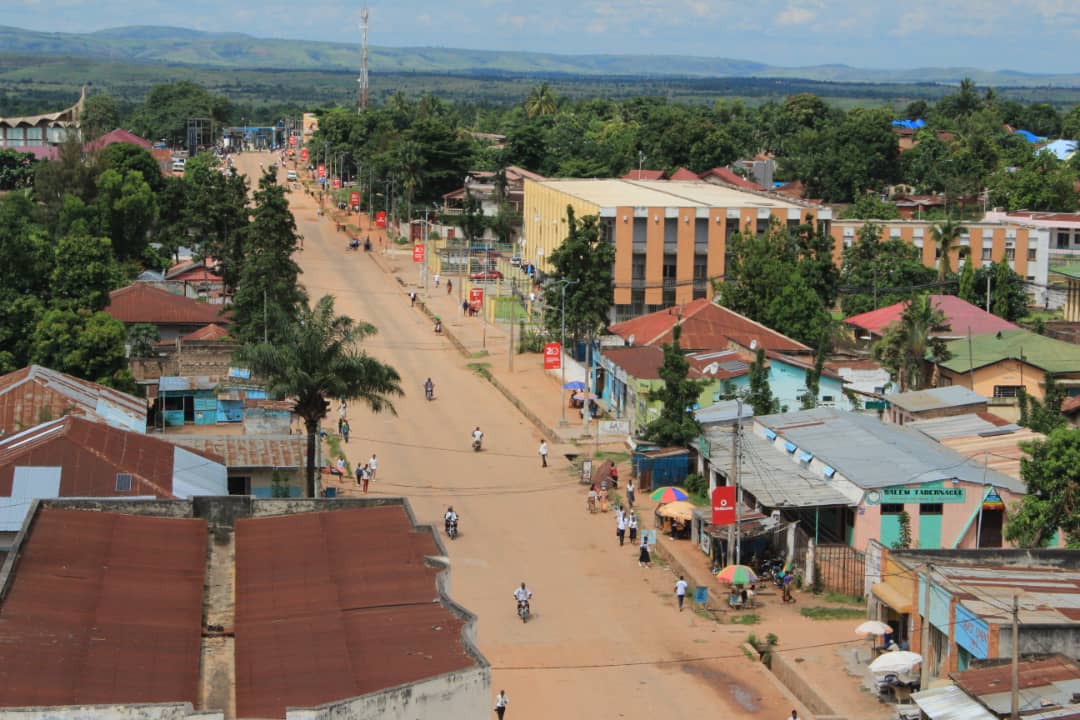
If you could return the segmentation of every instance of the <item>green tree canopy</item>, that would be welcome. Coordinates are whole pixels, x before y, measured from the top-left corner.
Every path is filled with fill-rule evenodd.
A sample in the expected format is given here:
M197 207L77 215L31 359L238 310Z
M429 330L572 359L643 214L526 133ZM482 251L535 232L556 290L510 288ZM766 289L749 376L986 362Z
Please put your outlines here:
M0 191L7 191L29 187L33 180L37 162L33 154L21 152L8 148L0 149Z
M898 321L886 328L884 335L872 348L873 356L890 374L899 391L924 389L927 385L925 368L926 362L939 363L950 359L951 355L946 346L946 341L934 335L949 328L942 312L932 305L931 295L922 295L909 302Z
M96 93L88 96L85 101L79 118L80 122L80 130L84 141L91 141L111 131L120 127L120 111L117 103L112 96L102 93Z
M135 391L134 382L127 368L124 325L104 312L95 312L52 309L45 312L36 326L31 339L30 362L128 392Z
M846 317L891 305L911 297L912 289L932 283L936 274L934 270L923 265L920 249L900 238L881 239L882 227L869 222L860 229L854 243L844 249L839 283L847 290L841 297L841 306Z
M843 211L840 216L843 219L863 219L886 220L900 219L900 215L896 205L881 198L880 194L871 192L860 195L853 205Z
M56 259L51 276L51 290L54 306L76 310L101 311L109 305L109 293L122 283L122 274L113 254L111 241L107 238L84 235L69 235L60 239L56 247Z
M141 258L149 242L151 230L156 223L158 214L157 199L150 185L145 181L141 172L136 170L120 171L108 169L101 173L97 180L98 195L95 205L99 214L98 229L112 240L117 257L121 260Z
M779 400L773 396L768 378L769 371L764 348L759 347L756 352L755 359L750 366L749 385L745 400L752 406L755 416L759 417L780 412L781 408Z
M707 381L689 379L690 366L679 344L681 325L676 324L673 330L673 342L663 345L664 360L658 372L664 383L663 387L649 394L649 400L657 400L663 403L659 416L646 426L644 435L647 440L666 446L685 447L695 440L701 433L701 427L694 414L693 407Z
M1005 534L1008 539L1026 548L1045 547L1059 529L1064 533L1069 548L1080 548L1080 453L1080 429L1059 428L1052 431L1046 440L1030 443L1024 448L1028 456L1021 458L1021 476L1027 488L1027 493L1018 504L1011 507Z
M565 283L565 328L570 337L578 340L593 336L608 322L610 308L613 301L613 277L614 247L600 238L598 217L594 216L576 218L572 207L567 206L567 238L549 257L553 270L551 280L545 290L545 302L549 309L544 316L549 332L557 336L562 326L563 316L563 287Z
M374 326L335 313L333 296L323 296L313 307L303 305L295 321L273 333L284 341L246 345L240 355L256 375L267 380L269 393L279 397L296 398L294 411L304 421L307 434L306 484L309 497L315 497L316 445L320 422L326 417L331 399L344 398L365 404L374 412L395 412L392 399L403 394L398 373L391 367L366 354L361 347L361 341L377 332Z
M130 129L136 134L151 140L163 139L172 146L185 146L187 142L187 127L189 119L202 118L220 123L229 121L233 113L230 101L224 96L212 94L201 86L191 82L184 81L175 83L159 85L151 89L142 105L137 108L130 119Z

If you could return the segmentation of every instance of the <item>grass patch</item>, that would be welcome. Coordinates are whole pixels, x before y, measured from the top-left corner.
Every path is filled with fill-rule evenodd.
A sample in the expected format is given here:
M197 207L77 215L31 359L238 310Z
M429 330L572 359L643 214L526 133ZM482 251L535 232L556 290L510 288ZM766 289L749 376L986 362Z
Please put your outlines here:
M340 436L328 433L325 436L325 440L328 447L328 456L331 460L335 460L340 457L345 460L345 475L351 475L351 470L350 465L342 449L342 440Z
M823 602L831 603L844 604L858 606L865 606L865 600L860 597L846 595L841 593L831 592L827 592L822 597Z
M599 451L593 455L593 458L599 460L610 460L617 463L630 461L630 453L618 451Z
M487 357L491 354L485 349L485 350L476 351L469 356L474 359Z
M732 624L751 625L757 625L760 621L760 617L755 613L746 613L744 614L732 616L730 620Z
M490 363L478 362L468 363L466 367L479 375L486 378L490 379L491 375L490 370L491 366Z
M817 620L824 620L857 619L865 617L865 610L860 608L845 608L817 606L813 607L805 607L800 609L800 614L804 617Z

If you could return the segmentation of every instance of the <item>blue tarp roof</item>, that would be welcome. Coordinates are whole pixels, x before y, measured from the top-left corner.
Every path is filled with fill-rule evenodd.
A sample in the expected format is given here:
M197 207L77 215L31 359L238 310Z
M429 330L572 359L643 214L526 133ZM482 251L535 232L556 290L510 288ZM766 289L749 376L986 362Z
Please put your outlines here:
M1032 144L1037 144L1045 140L1045 138L1040 137L1029 131L1021 129L1014 130L1014 134L1019 135Z
M1044 149L1054 154L1060 160L1066 160L1079 149L1077 140L1069 140L1059 139L1047 144Z
M891 121L893 127L899 127L916 130L926 126L926 124L924 120L920 118L915 120L901 119Z

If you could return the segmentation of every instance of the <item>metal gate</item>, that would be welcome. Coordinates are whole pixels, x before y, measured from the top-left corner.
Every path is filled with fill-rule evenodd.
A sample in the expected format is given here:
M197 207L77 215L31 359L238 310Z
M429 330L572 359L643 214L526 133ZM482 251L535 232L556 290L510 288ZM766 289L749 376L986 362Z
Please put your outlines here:
M819 579L824 590L861 598L865 596L865 554L843 544L820 544L815 549L815 578Z

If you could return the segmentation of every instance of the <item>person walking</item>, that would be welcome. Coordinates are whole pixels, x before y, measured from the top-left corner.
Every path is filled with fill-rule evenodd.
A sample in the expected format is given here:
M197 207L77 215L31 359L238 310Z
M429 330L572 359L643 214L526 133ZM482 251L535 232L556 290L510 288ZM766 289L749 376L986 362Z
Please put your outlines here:
M625 518L621 511L618 512L616 517L617 521L617 528L616 532L620 546L624 545L626 525Z
M651 562L650 553L646 537L643 536L641 540L639 554L639 566L647 568L650 567Z
M448 297L452 292L452 280L448 279L446 285L447 293Z
M355 469L355 473L356 483L358 488L362 486L363 466L358 464Z
M410 301L410 307L414 307L415 306L416 298L416 293L411 291L410 291L409 295Z
M631 511L628 515L627 525L629 532L629 539L632 545L637 540L638 522L636 515Z
M361 473L362 493L367 494L368 492L368 488L371 477L370 470L367 465L364 465L359 472Z
M627 481L626 488L628 506L632 509L635 501L635 489L633 477L629 477Z
M369 458L368 466L370 474L370 478L373 482L376 476L377 464L376 455L373 453L370 459Z
M685 581L684 576L680 575L679 579L675 585L675 592L677 599L679 611L683 611L684 602L688 586L688 583Z
M798 720L797 710L793 709L789 717L784 720Z
M500 690L500 693L497 695L495 705L495 711L499 720L503 719L508 703L508 698L504 690Z
M436 272L433 276L434 284L435 288L438 288L440 283L440 274Z
M347 445L349 440L350 426L347 419L341 421L340 434Z
M539 449L539 454L541 458L542 462L542 467L544 468L548 467L547 459L548 455L548 446L546 440L542 439Z

